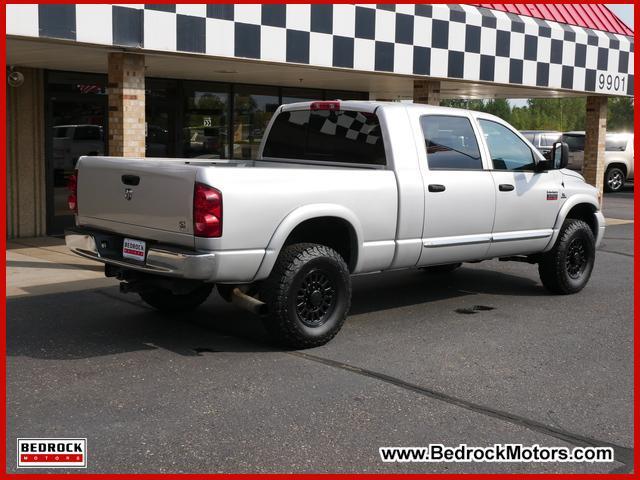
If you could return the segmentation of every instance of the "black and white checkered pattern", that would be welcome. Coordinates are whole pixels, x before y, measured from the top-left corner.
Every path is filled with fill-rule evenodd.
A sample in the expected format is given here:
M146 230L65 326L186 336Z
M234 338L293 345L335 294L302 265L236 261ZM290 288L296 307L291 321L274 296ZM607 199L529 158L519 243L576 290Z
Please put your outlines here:
M374 144L378 141L379 135L372 134L379 126L378 122L373 123L368 120L364 113L360 112L346 111L334 118L328 115L319 131L328 135L336 135L343 136L351 140L355 140L364 141L365 143Z
M186 52L221 57L248 58L268 61L442 78L582 91L633 95L633 37L594 30L467 5L422 4L374 5L243 4L49 5L8 5L7 14L7 34L60 38L81 42L134 47L149 51Z

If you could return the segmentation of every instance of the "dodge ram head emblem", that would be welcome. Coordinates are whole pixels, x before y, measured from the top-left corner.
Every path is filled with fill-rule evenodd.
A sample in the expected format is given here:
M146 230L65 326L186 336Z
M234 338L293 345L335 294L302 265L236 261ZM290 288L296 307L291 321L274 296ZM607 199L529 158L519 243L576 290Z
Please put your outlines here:
M132 199L133 194L133 190L129 188L125 188L124 195L125 199L129 201Z

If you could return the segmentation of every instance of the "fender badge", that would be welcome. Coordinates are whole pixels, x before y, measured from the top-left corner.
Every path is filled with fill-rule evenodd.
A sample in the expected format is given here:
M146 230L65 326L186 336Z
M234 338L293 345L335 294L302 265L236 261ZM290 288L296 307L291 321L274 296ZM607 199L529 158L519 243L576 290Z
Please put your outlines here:
M547 191L547 200L557 200L558 198L558 191Z

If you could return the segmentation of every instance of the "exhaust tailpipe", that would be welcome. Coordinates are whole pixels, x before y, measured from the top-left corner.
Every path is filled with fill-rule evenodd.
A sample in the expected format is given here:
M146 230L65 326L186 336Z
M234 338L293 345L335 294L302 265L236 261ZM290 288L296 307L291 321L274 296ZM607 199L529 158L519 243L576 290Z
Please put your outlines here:
M266 314L267 310L267 304L259 300L244 293L241 289L236 287L237 288L233 288L231 296L231 302L240 308L246 310L255 314L260 315Z

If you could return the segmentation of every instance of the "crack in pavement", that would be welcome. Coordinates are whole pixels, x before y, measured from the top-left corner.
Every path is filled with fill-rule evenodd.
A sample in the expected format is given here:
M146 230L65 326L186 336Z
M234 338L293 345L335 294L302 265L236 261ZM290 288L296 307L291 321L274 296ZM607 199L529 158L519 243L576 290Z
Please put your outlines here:
M607 253L620 255L633 258L635 254L631 254L620 252L607 250L601 249L596 250L599 252L603 252Z
M517 415L465 400L448 394L424 387L381 373L299 351L291 351L285 353L307 360L381 381L415 393L459 407L469 411L491 417L549 436L553 437L573 445L583 447L611 447L614 451L614 461L624 464L608 473L631 473L633 469L633 449L626 447L577 434Z

